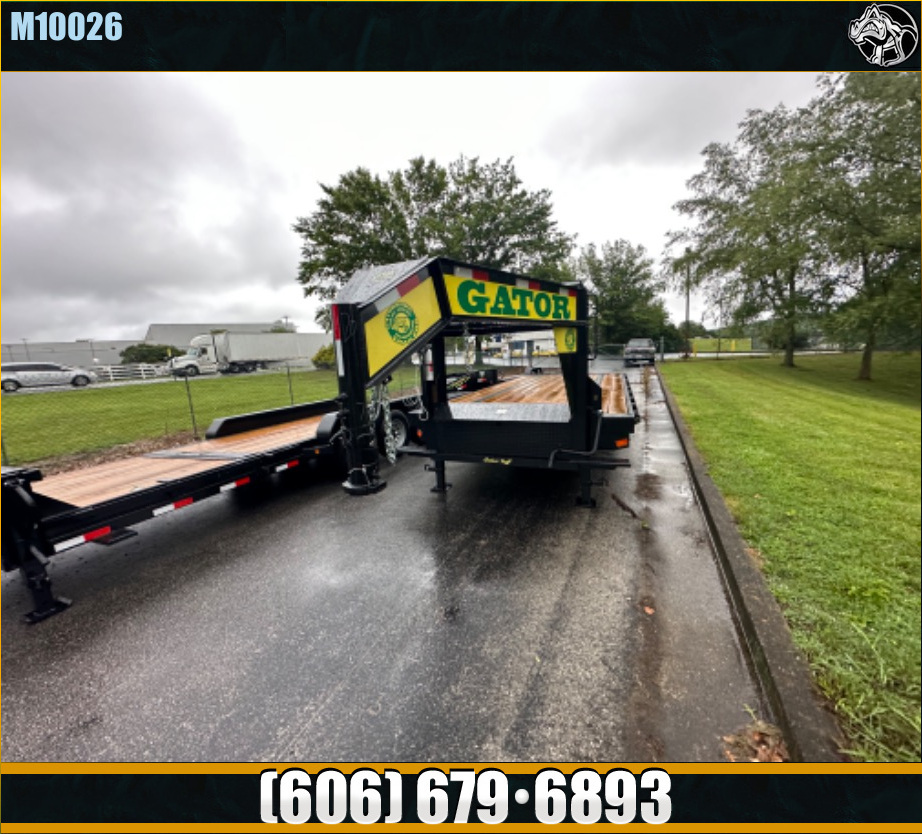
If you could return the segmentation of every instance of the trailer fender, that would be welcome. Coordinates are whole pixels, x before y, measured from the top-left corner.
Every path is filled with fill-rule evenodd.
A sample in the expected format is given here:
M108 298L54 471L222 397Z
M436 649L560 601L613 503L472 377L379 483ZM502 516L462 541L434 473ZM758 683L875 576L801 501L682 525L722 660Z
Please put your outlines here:
M341 426L340 414L336 412L324 414L317 429L317 440L324 445L328 445L334 442Z

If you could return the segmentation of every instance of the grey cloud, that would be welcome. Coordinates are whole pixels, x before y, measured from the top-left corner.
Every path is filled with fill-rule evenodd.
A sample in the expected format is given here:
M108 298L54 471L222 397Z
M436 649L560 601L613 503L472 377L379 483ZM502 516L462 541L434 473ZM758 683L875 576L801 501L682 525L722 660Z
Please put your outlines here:
M790 106L801 106L814 93L815 75L802 73L660 73L656 74L613 74L602 77L571 113L550 128L543 141L545 151L577 167L591 167L602 164L633 164L680 165L693 163L705 146L712 141L731 141L748 108L771 107L783 101Z
M275 217L266 207L266 195L279 185L279 174L251 161L225 114L205 104L169 75L13 74L3 77L3 339L81 338L107 321L110 335L119 330L127 339L142 334L149 322L208 317L202 308L190 312L188 298L206 299L236 286L280 286L294 281L296 262L288 218ZM237 213L233 220L203 236L184 226L183 188L191 177L228 188Z
M143 197L157 192L191 165L214 173L238 163L241 155L230 126L217 111L209 111L170 75L64 74L7 75L3 84L3 123L4 171L9 158L15 172L54 192L68 194L78 199L102 192L117 198Z

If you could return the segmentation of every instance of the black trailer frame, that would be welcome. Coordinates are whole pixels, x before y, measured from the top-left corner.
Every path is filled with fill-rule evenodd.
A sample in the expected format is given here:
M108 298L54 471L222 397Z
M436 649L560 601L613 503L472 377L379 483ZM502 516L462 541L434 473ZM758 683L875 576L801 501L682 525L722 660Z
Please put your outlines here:
M407 447L401 451L431 458L437 491L446 491L445 462L451 460L578 471L581 487L578 503L592 507L592 471L629 465L613 451L625 448L638 419L628 380L624 376L625 408L622 414L604 413L601 387L589 375L588 292L582 284L539 280L445 258L429 258L366 268L356 272L339 293L331 310L343 413L343 441L349 470L343 488L352 495L374 494L386 485L378 470L378 455L365 406L366 390L386 382L393 369L413 353L420 353L420 408L411 414L423 448ZM557 408L540 404L523 404L516 420L494 419L469 407L451 404L447 381L445 341L449 337L489 335L536 329L554 329L568 404Z
M214 420L205 434L208 440L310 417L322 416L315 437L257 452L242 454L206 471L175 479L86 506L78 507L50 497L32 487L44 477L38 469L25 467L2 467L2 571L19 570L32 596L34 609L25 616L28 623L38 622L69 607L71 600L53 594L47 568L51 556L87 542L112 545L136 534L132 526L219 494L255 483L311 460L326 459L340 454L337 441L339 401L329 400ZM168 451L150 457L171 455Z

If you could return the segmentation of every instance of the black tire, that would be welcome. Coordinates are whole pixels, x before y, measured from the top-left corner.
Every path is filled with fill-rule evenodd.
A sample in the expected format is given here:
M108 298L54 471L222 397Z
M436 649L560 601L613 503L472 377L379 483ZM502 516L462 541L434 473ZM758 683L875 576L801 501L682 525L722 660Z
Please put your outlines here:
M21 386L17 381L13 380L6 380L2 382L2 391L9 393L13 393L17 391Z
M188 365L184 370L183 375L187 377L196 377L199 373L199 368L194 365Z
M90 381L89 378L84 375L79 375L74 377L71 381L72 386L77 387L84 387L88 385Z
M404 412L397 410L391 410L391 426L392 432L397 448L408 445L411 441L409 420Z

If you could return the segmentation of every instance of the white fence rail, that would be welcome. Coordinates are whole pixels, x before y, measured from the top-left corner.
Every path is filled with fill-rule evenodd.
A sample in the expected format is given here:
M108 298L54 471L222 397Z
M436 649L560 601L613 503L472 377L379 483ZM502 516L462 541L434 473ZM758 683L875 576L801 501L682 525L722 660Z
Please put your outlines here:
M138 364L110 365L97 366L93 369L101 382L113 382L134 379L150 379L164 376L169 374L169 370L165 364L136 363Z

